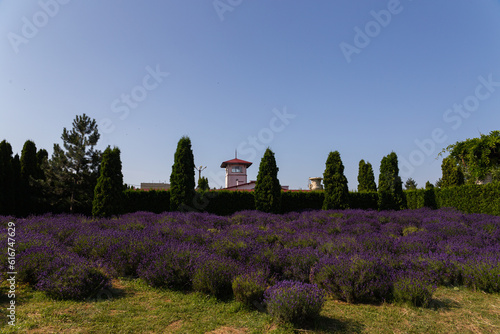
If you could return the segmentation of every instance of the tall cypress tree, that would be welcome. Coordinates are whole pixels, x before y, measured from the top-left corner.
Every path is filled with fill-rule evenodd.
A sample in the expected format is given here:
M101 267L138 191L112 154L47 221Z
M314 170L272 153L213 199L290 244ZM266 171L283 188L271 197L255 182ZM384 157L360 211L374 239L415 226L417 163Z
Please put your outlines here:
M451 187L456 186L463 185L465 181L464 175L459 167L454 161L451 157L448 157L443 159L441 167L442 171L441 187Z
M17 153L12 160L12 169L13 175L12 184L13 186L12 191L13 203L12 212L17 216L24 215L23 209L24 201L23 194L21 186L22 186L21 175L21 167L20 158Z
M195 194L195 170L194 157L191 146L191 141L189 137L183 136L178 143L174 158L174 163L172 167L172 172L170 178L170 207L171 211L183 211L187 210L193 206L193 201Z
M7 215L11 214L15 214L14 205L14 193L13 195L14 187L13 181L14 177L14 172L12 164L13 157L12 156L12 148L10 144L4 139L0 144L0 214Z
M21 171L20 172L21 176L20 193L22 194L23 200L22 204L18 205L18 212L23 216L38 213L36 209L36 203L40 194L36 193L33 180L39 177L41 173L39 167L37 156L37 149L35 143L28 139L24 144L21 155L20 164Z
M120 151L116 146L112 149L108 146L103 154L100 169L100 173L94 193L92 213L95 216L99 216L108 217L122 213L123 193L124 188L123 183L122 165L120 157Z
M323 210L334 209L346 209L349 205L349 196L347 183L347 179L344 174L344 170L339 151L330 152L326 162L325 170L323 176L323 180L325 192L325 196L323 204Z
M254 193L256 210L273 213L280 213L281 209L281 186L277 176L279 169L277 166L274 154L269 148L267 148L261 160L257 177Z
M358 192L376 192L377 190L372 166L369 162L365 163L362 159L359 163L358 178Z
M380 210L397 210L406 208L406 207L402 185L402 181L399 175L398 159L395 152L392 152L381 160L378 191L379 195L378 204Z

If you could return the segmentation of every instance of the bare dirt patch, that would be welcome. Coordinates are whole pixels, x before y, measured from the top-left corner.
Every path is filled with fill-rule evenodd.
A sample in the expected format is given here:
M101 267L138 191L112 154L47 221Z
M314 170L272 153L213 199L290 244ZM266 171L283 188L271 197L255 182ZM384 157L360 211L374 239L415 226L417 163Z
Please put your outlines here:
M246 328L238 329L230 327L221 327L213 331L208 332L205 334L244 334L248 331L247 330Z
M178 330L182 327L183 323L183 321L182 320L178 320L169 324L166 328L166 329L170 331L174 331Z

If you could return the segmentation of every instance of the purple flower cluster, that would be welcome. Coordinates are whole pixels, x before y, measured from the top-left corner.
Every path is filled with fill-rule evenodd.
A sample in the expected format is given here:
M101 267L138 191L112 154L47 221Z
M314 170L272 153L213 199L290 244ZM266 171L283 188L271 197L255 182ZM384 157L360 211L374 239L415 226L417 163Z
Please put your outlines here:
M264 296L264 302L270 315L279 321L295 323L301 323L318 316L325 301L325 292L315 284L310 284L294 281L281 281L276 284L265 291Z
M264 286L287 280L306 284L315 283L334 297L351 302L376 302L393 299L395 285L408 296L401 299L411 300L413 294L433 290L423 285L417 293L400 285L414 282L415 272L432 285L465 285L488 292L500 292L500 217L477 214L466 215L451 209L420 209L397 211L333 210L274 215L253 211L245 211L226 217L203 213L185 213L175 212L159 214L139 212L111 219L97 219L73 215L45 215L16 220L16 245L19 279L45 291L58 290L52 295L64 298L78 298L109 282L109 278L124 276L140 277L153 286L193 290L220 296L224 296L235 292L233 283L238 280L237 291L243 295L248 293L253 301ZM259 270L266 273L265 277L241 276L246 273ZM2 224L14 218L0 217Z
M430 303L432 299L432 295L436 288L436 287L425 273L417 271L407 271L399 274L394 282L393 291L394 299L398 302L407 303L414 306L418 306L427 307Z

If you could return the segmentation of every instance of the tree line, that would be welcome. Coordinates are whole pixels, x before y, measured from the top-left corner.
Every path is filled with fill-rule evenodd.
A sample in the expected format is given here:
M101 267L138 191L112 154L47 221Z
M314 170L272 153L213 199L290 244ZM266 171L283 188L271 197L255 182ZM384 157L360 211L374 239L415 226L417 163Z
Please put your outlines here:
M119 148L108 148L103 153L95 148L100 137L95 120L84 114L74 118L72 130L64 128L61 138L64 145L54 144L53 153L50 160L46 149L37 149L36 144L31 140L26 140L21 153L21 157L17 154L13 156L11 145L4 139L0 144L0 214L5 215L24 216L49 212L58 213L65 212L89 215L93 213L94 199L101 199L103 192L110 194L110 189L119 194L124 190ZM96 213L100 215L102 205L97 205Z
M112 216L123 212L123 192L127 187L123 182L122 166L119 148L108 146L103 153L95 148L100 136L95 120L85 114L75 117L70 130L64 128L61 137L64 145L54 144L51 159L45 149L38 150L33 140L26 140L20 155L14 155L10 144L5 139L0 144L0 215L24 216L49 212L58 213L64 212L98 216ZM494 131L487 135L451 145L442 152L449 151L450 155L442 161L442 177L436 184L440 187L451 187L474 182L488 174L493 175L493 181L500 179L500 131ZM208 179L200 178L195 189L195 169L194 158L189 137L184 136L178 142L170 177L170 211L181 211L199 209L197 194L205 194L209 190ZM381 160L379 177L377 186L371 164L363 160L359 161L358 182L358 192L377 192L379 209L405 209L405 201L396 153L392 152ZM260 162L254 193L256 210L279 213L281 209L281 186L277 175L279 170L276 163L274 152L268 147ZM349 194L342 160L338 151L331 151L327 158L323 175L325 197L322 209L348 209ZM405 185L406 189L417 189L417 183L410 178ZM434 186L427 181L426 190ZM208 196L201 197L206 200Z

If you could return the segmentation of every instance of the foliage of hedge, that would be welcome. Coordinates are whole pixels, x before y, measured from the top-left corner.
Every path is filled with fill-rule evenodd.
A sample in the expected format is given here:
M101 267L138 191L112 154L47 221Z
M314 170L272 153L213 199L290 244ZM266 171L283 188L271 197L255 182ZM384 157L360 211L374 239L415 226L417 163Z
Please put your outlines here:
M429 190L422 189L405 191L408 207L410 209L416 209L424 207L436 208L447 207L453 207L465 213L483 213L487 214L500 215L500 182L483 185L465 185L446 188L437 188Z
M201 205L198 209L200 211L204 211L219 215L230 215L236 212L246 210L255 210L255 201L253 192L249 191L237 191L220 190L216 191L205 192L202 196L198 195L194 198L196 203L197 199Z
M465 213L482 213L500 215L500 183L493 183L485 185L466 185L447 188L421 189L404 191L407 206L410 210L426 207L435 209L443 207L453 207ZM187 210L202 212L207 212L219 215L230 215L236 212L246 210L255 210L254 192L250 191L239 191L217 190L218 191L197 192L192 205ZM148 211L156 213L164 212L169 210L170 191L154 191L126 190L125 195L125 206L126 212ZM309 210L321 210L324 199L324 191L282 191L282 213L299 212ZM378 196L377 192L349 192L349 208L354 209L378 209L377 204Z
M455 187L438 189L436 192L436 200L439 207L453 207L465 213L483 213L496 215L500 215L500 182L483 185L466 185Z
M170 201L170 191L160 190L151 190L147 191L141 190L126 190L124 193L124 213L131 213L141 211L146 211L156 213L160 213L169 211Z
M324 191L286 191L282 193L282 212L298 212L306 210L321 210L323 204L324 198Z
M415 190L408 190L404 192L405 194L408 209L416 209L426 207L435 209L437 208L436 197L436 189L417 189Z
M377 192L350 192L349 196L350 202L350 209L372 209L376 210L379 196Z

